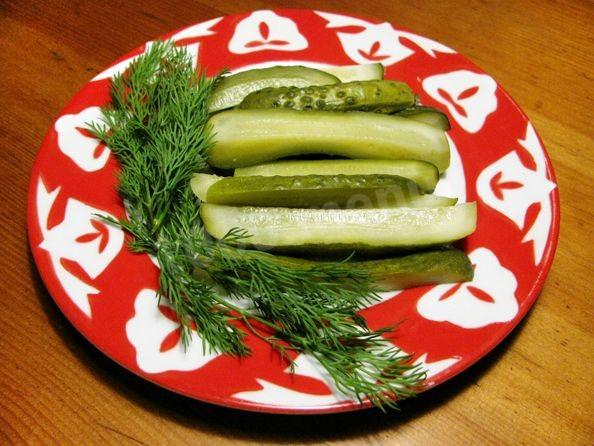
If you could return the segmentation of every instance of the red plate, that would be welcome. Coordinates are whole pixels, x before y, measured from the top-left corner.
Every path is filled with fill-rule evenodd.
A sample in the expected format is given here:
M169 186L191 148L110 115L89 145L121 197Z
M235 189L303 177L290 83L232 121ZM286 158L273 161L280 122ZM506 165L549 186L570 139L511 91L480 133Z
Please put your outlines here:
M186 48L211 75L226 66L232 70L275 64L339 65L380 62L386 66L386 78L404 80L419 94L422 103L446 109L451 120L452 165L438 186L438 193L478 203L478 230L462 244L475 266L475 279L470 283L424 287L386 294L386 299L363 312L372 327L381 327L404 319L394 342L428 368L427 387L436 386L467 368L496 346L519 322L537 298L553 259L559 228L559 199L553 171L542 143L528 119L500 86L471 62L448 47L395 26L373 20L307 10L258 11L215 19L165 35ZM125 247L125 234L93 218L96 212L121 217L125 211L115 190L117 165L107 148L84 131L85 123L99 117L99 107L108 102L109 79L147 49L150 42L132 51L84 86L63 109L44 140L34 165L29 194L28 221L31 249L44 282L61 310L80 332L109 357L136 374L173 391L207 402L254 411L286 413L322 413L348 411L363 407L350 396L338 393L319 367L303 354L296 358L298 366L295 376L260 340L248 338L254 355L241 361L228 356L204 355L198 335L185 352L179 342L179 327L173 310L155 299L158 270L147 255L132 255Z

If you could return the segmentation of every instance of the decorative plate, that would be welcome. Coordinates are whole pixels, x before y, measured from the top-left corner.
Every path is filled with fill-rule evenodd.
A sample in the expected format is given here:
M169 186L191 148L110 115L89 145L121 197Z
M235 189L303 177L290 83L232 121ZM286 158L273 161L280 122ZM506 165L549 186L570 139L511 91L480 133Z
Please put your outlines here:
M475 266L475 279L469 283L429 286L385 294L383 301L362 312L374 329L404 319L394 342L428 370L427 387L433 387L458 374L490 351L516 326L536 300L552 261L559 232L559 202L554 173L542 143L528 119L495 80L455 51L439 43L382 21L308 10L263 10L206 21L163 36L186 48L210 75L225 67L235 70L278 64L301 64L315 67L380 62L386 67L386 78L402 80L410 84L423 103L446 110L452 122L451 139L452 165L438 185L436 193L478 203L478 230L462 244ZM124 216L123 205L116 192L117 165L108 148L89 135L84 124L100 117L100 107L108 102L109 78L123 70L152 44L148 42L129 53L87 83L62 110L44 140L34 166L29 193L28 224L31 249L44 282L60 309L79 331L108 356L131 371L165 388L203 401L246 410L282 413L324 413L354 410L366 406L337 391L318 364L305 355L296 356L296 373L291 376L286 365L258 339L248 338L254 354L244 360L203 352L198 335L185 351L182 347L175 313L164 301L159 305L155 296L158 269L148 256L129 253L123 232L96 219L94 213Z

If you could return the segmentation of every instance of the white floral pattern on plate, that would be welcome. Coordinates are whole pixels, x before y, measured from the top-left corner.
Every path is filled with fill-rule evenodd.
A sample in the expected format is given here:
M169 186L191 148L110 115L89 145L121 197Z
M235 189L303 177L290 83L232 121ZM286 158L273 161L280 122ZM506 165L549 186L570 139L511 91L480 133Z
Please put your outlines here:
M307 354L300 354L295 360L295 374L316 379L323 382L330 389L328 394L315 394L294 390L263 379L256 379L261 389L234 393L234 398L267 405L279 405L292 407L328 405L346 401L357 402L356 396L343 393L334 386L331 378L326 371L315 358ZM427 378L431 378L444 371L459 361L458 357L447 358L433 362L427 362L427 352L415 359L414 365L421 365L426 372ZM291 369L287 368L284 373L291 373Z
M338 37L346 54L355 62L361 64L376 62L380 62L384 65L389 66L401 61L413 55L415 51L401 42L403 38L412 42L432 57L436 57L436 53L455 53L452 49L430 39L408 32L397 30L389 23L374 24L358 18L343 15L321 12L317 11L318 15L328 21L327 27L336 29Z
M540 204L537 216L523 238L522 242L533 242L534 263L539 264L542 260L552 221L552 206L550 193L557 186L547 176L546 160L540 143L532 125L528 124L526 130L526 135L524 139L518 139L518 143L529 153L535 165L535 169L526 168L515 149L483 170L477 179L477 191L482 201L514 222L519 229L524 230L527 223L526 218L530 207L535 204Z
M92 317L88 295L97 294L98 290L68 270L63 264L64 260L72 261L79 265L90 279L96 279L111 263L123 246L124 235L121 230L98 219L95 214L110 215L101 210L94 208L72 198L68 199L64 218L62 222L50 228L48 225L49 215L60 192L60 187L50 191L45 186L43 181L39 179L37 189L37 204L39 224L43 235L43 239L39 246L48 253L57 276L69 297L85 315Z
M518 305L515 294L517 287L517 281L515 275L508 269L502 266L499 260L493 252L486 248L478 248L468 255L475 268L474 279L470 282L455 284L444 284L436 286L420 298L417 304L417 309L420 315L427 319L439 322L448 322L467 329L481 328L491 324L510 321L515 317L518 311Z
M279 15L271 11L263 10L254 12L237 24L234 34L229 43L229 51L238 54L244 54L264 50L289 51L298 51L307 48L308 43L305 37L300 33L296 23L290 19Z
M94 122L100 122L101 112L100 107L90 107L76 114L67 114L60 117L55 123L54 127L58 135L58 144L62 153L70 158L80 168L88 172L92 172L104 168L110 156L110 151L107 146L91 135L87 127L87 123Z
M433 75L424 79L422 84L425 91L433 98L447 107L449 112L464 130L471 133L476 133L482 128L488 116L492 114L497 108L497 99L496 95L497 85L490 76L473 72L468 70L458 70L449 73Z
M211 352L198 333L194 332L186 348L182 343L179 334L180 325L175 316L170 304L163 297L159 303L155 290L144 289L137 296L134 303L135 315L126 323L126 332L129 342L134 346L136 353L136 361L140 369L147 373L159 373L171 370L188 371L198 369L219 356L219 354Z

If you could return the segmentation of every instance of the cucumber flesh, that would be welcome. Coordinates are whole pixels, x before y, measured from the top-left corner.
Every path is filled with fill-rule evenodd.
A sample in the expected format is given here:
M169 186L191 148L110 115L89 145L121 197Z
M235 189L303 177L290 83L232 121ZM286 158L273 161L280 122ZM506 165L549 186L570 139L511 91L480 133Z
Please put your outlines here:
M433 191L439 179L438 169L432 164L426 162L414 160L389 160L357 159L337 159L339 160L281 161L261 164L254 166L235 169L234 176L271 176L275 175L288 176L317 175L373 175L377 174L396 175L411 179L426 193Z
M249 243L259 248L306 253L342 253L356 251L363 254L402 249L411 249L446 244L462 238L472 233L476 226L476 203L466 203L457 206L424 208L356 209L303 209L252 207L235 207L212 204L201 204L200 213L206 229L211 236L218 239L223 238L232 228L242 228L250 234Z
M368 260L350 261L349 265L369 273L382 291L399 290L424 285L468 281L472 280L474 272L472 265L467 255L461 250L451 249L437 249L408 254L389 258ZM251 258L255 257L272 262L282 267L301 270L315 268L328 262L321 260L314 260L276 255L262 252L245 250L241 254Z
M407 84L400 82L384 80L379 81L358 81L321 86L266 88L251 93L245 97L238 107L242 109L265 109L284 108L298 110L355 111L353 110L393 113L415 105L415 95Z
M429 125L397 116L360 112L339 113L323 111L302 112L293 110L236 110L219 113L211 117L208 122L216 135L216 139L209 153L209 164L219 168L232 168L248 166L289 156L315 153L344 156L349 158L412 159L430 162L442 172L449 166L449 146L444 132Z
M331 66L323 68L322 70L337 77L342 82L377 80L382 80L384 77L384 66L380 63L371 63L371 64L340 66Z
M415 106L402 110L396 114L400 116L410 119L428 124L445 131L451 130L451 125L449 119L446 114L439 110L431 107L423 106Z
M412 197L405 203L401 206L396 207L422 208L443 207L450 206L454 206L457 202L457 198L453 198L429 194Z
M197 173L193 175L193 176L190 182L191 189L198 198L203 202L207 201L208 190L211 186L219 181L224 178L214 175Z
M351 175L323 176L319 175L299 176L253 176L220 178L205 174L196 174L191 181L192 188L201 200L210 203L237 206L251 205L256 206L308 207L337 208L364 208L401 206L420 207L432 200L417 200L422 192L413 181L399 176L383 175Z
M238 105L249 93L269 87L293 86L302 87L313 85L327 85L340 82L338 78L324 71L301 66L277 66L269 68L254 69L223 77L212 93L209 105L209 112L213 113Z

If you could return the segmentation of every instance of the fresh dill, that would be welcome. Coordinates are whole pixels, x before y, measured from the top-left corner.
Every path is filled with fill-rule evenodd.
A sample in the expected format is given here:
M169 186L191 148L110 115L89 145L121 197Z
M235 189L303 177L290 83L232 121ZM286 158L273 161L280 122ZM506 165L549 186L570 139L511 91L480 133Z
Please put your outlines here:
M292 364L288 352L310 354L326 369L338 390L359 399L367 398L375 405L396 407L396 400L413 395L424 379L424 373L419 366L412 365L410 356L403 353L383 337L392 329L371 330L358 311L378 299L373 281L367 272L358 270L347 262L322 262L300 267L288 264L271 254L242 248L236 245L250 236L240 229L233 230L222 240L212 240L205 231L199 216L199 205L188 184L193 173L206 170L208 152L216 137L208 126L208 100L220 77L209 79L196 73L189 55L169 42L157 42L123 73L114 77L111 87L111 104L103 109L103 123L89 123L91 131L108 145L120 163L119 192L126 204L128 218L113 222L132 235L131 250L156 256L160 267L159 294L171 302L182 324L182 341L187 343L195 327L211 350L241 356L250 354L243 338L250 333L267 342ZM239 300L249 302L249 306L239 305Z

